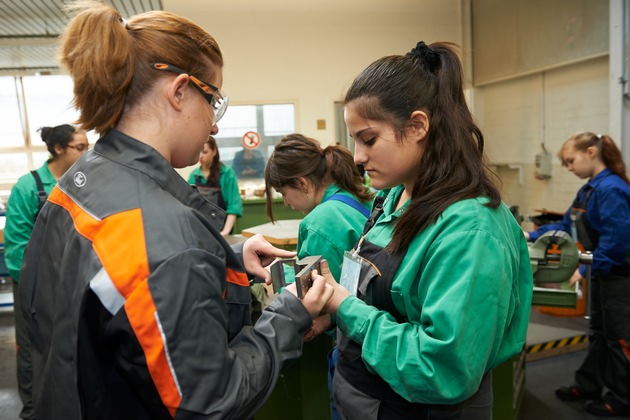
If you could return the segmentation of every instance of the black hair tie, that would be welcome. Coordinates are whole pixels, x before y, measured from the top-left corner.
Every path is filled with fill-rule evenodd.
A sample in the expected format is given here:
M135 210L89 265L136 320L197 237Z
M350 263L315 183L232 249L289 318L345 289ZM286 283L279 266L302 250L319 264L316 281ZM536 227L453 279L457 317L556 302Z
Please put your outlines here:
M421 40L410 52L406 54L406 57L413 59L418 59L425 69L432 73L434 72L437 66L438 62L438 55L433 51Z

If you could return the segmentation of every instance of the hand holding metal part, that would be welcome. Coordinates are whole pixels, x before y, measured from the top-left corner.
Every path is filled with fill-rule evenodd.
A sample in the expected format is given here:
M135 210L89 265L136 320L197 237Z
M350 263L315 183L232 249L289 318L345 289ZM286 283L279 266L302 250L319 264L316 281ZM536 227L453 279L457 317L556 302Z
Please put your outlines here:
M319 271L322 259L321 255L304 257L299 260L292 258L278 259L269 267L271 275L274 292L278 292L282 288L292 283L296 284L297 297L303 298L312 285L311 273L314 269Z

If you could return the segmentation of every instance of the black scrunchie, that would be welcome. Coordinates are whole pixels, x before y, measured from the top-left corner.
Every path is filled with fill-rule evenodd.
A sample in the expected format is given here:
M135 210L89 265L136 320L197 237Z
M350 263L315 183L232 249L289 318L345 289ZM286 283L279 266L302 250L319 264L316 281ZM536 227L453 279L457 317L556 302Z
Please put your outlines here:
M410 52L405 55L412 59L417 58L426 70L433 73L437 66L438 62L438 58L437 54L430 49L423 41L420 41Z

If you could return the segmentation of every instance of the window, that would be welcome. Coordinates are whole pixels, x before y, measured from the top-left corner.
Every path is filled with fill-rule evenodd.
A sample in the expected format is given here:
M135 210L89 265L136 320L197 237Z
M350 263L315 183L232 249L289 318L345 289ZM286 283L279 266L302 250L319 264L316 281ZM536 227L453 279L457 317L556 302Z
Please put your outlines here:
M219 146L221 160L224 164L233 168L240 180L262 180L262 168L279 140L286 135L295 132L295 115L294 104L266 104L264 105L230 105L219 124L219 132L215 137ZM251 151L245 148L242 143L243 136L250 131L254 131L260 134L261 140L260 145ZM256 168L252 171L245 171L238 169L243 167L240 162L242 158L252 163L246 164Z
M22 152L14 152L12 153L0 153L0 179L5 180L17 180L18 177L28 172L29 170L28 157L26 153Z
M20 109L16 92L16 80L12 77L0 77L0 115L2 115L2 124L0 124L0 150L8 148L20 147L25 146L21 122Z
M47 75L45 76L32 76L0 77L0 115L4 116L0 127L0 189L8 189L21 176L31 170L39 168L50 157L38 129L44 126L55 126L76 121L79 115L72 105L73 91L72 79L65 75ZM88 131L87 135L91 144L97 140L97 134Z
M41 146L45 147L38 129L45 126L56 126L62 124L71 123L77 119L78 113L71 105L73 94L73 83L70 77L62 75L55 75L53 76L28 76L23 78L26 108L27 108L30 137L32 146Z

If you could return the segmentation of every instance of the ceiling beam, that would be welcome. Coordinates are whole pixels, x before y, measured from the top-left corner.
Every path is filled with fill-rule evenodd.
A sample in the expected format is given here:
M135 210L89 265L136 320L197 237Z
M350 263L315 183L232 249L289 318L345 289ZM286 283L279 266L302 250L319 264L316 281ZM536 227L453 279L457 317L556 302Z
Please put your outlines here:
M55 45L58 39L58 36L51 37L47 37L35 36L27 38L17 36L15 37L8 37L0 36L0 46L50 46Z

